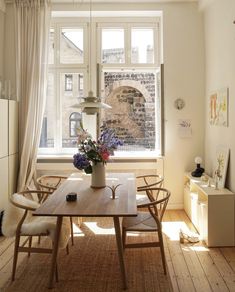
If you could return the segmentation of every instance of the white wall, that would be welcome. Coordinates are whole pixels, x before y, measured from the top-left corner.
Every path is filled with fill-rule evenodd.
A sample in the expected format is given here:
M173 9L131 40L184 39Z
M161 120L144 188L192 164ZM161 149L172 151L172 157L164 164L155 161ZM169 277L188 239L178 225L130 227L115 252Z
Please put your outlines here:
M203 100L204 96L204 59L203 50L204 46L203 41L203 24L202 17L195 2L187 3L181 3L153 4L155 3L133 4L93 4L93 10L118 10L163 10L164 39L165 86L165 157L164 165L165 187L169 188L172 192L171 203L173 207L182 207L183 201L183 176L185 171L191 170L195 167L194 162L194 157L199 155L203 157L204 117L204 104ZM177 126L178 119L191 119L192 124L193 134L191 138L183 139L178 137ZM12 56L12 50L11 41L8 39L6 61L8 64L8 70L7 74L14 76L14 66ZM79 5L73 4L69 6L59 5L53 6L58 10L89 9L86 5L82 7L81 2ZM186 103L185 108L180 111L176 110L173 105L175 99L180 97L184 99ZM7 16L7 23L10 24L12 20L12 16L9 9Z
M212 170L216 146L221 144L226 145L230 148L230 160L226 186L233 191L235 191L235 182L234 178L235 174L235 156L234 152L235 148L235 138L234 134L235 128L235 50L235 24L232 23L235 19L235 0L215 0L210 2L210 5L207 6L204 11L205 33L206 72L206 93L205 100L206 116L205 123L206 127L205 132L205 146L206 168L208 173L212 174ZM208 117L209 109L209 96L212 91L217 90L224 87L229 87L229 126L227 127L213 126L209 125Z
M165 144L166 149L165 154L165 185L172 191L171 203L179 208L183 201L182 192L183 194L183 175L185 171L189 171L195 168L194 160L195 156L200 156L203 158L204 128L204 59L203 28L202 15L198 11L196 3L186 4L181 3L179 4L168 4L164 10L164 52L165 74L165 131L166 135ZM190 119L192 126L192 138L180 138L177 129L178 119ZM173 104L176 98L184 98L186 106L181 110L175 109Z

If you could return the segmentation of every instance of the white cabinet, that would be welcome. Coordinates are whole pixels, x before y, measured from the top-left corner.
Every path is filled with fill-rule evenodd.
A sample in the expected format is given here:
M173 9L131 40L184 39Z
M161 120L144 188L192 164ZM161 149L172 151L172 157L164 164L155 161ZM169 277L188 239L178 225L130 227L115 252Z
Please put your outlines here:
M9 196L16 191L16 183L18 171L18 102L12 100L0 99L0 212L5 209Z
M200 234L200 238L204 240L208 246L234 246L235 242L234 233L234 211L235 195L227 189L223 189L217 190L213 187L208 187L206 183L202 182L200 178L194 178L189 174L185 174L184 193L184 208L188 216Z
M8 199L8 190L9 192L8 183L8 157L3 157L5 158L0 158L0 211L2 211L6 207Z
M8 156L8 100L2 99L0 99L0 158Z
M9 139L9 156L18 152L18 104L16 101L10 100L9 101L9 133L8 131Z

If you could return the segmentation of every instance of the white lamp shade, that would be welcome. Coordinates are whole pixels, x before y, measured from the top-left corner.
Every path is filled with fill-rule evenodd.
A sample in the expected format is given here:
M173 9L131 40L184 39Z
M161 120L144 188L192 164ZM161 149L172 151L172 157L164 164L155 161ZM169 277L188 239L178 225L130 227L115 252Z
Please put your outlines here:
M79 104L72 105L71 107L76 108L80 108L84 110L82 111L88 114L93 114L97 113L100 108L107 109L113 108L111 106L102 102L101 102L99 98L93 96L93 92L89 90L88 97L84 97L84 101L79 103Z
M201 164L202 162L202 158L200 157L195 157L195 163L197 164Z

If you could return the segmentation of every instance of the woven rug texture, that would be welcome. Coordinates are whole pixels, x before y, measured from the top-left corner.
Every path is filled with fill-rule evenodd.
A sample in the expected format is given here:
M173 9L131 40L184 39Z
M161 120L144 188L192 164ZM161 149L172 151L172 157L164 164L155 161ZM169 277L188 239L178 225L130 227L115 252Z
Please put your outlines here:
M74 292L88 292L123 291L117 251L115 234L95 234L87 223L96 224L99 230L107 231L112 230L113 226L112 218L85 218L81 228L82 234L75 234L75 243L73 247L69 241L69 256L64 249L59 251L58 260L59 282L55 283L54 288L50 290L48 288L48 282L51 259L51 255L45 254L33 254L28 258L26 256L22 263L17 266L16 275L16 280L13 282L9 279L0 291L29 292L57 291ZM168 276L164 275L160 252L159 248L139 248L137 249L126 249L124 255L127 275L128 287L125 291L136 292L171 291L170 281ZM145 234L144 236L128 236L129 243L138 240L154 240L154 235Z

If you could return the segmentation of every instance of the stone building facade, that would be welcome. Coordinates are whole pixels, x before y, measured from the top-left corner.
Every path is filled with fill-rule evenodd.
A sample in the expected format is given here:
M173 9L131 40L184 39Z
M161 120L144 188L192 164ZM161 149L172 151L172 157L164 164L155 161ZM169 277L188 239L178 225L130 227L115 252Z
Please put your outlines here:
M115 129L117 134L124 142L124 149L126 150L130 149L134 151L133 146L136 150L151 149L155 149L155 101L156 91L155 87L156 81L156 77L154 73L144 72L105 72L104 76L105 98L107 103L112 106L112 109L108 110L102 112L101 119L106 125Z

